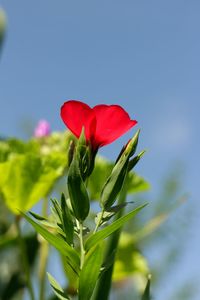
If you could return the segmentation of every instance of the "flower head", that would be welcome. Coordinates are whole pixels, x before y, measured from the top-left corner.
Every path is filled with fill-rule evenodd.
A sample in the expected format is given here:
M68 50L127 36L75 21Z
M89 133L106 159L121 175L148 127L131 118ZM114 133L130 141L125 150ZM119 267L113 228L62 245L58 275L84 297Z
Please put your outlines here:
M50 133L50 127L49 123L45 120L40 120L37 125L34 131L34 135L35 137L39 137L48 136Z
M128 114L121 106L117 105L105 105L103 104L97 105L92 108L86 104L80 101L76 100L69 100L62 105L61 110L61 117L64 123L75 136L79 138L83 127L84 127L85 133L86 141L89 142L93 150L96 151L100 147L104 146L112 142L121 136L128 131L128 130L138 123L136 120L131 120Z

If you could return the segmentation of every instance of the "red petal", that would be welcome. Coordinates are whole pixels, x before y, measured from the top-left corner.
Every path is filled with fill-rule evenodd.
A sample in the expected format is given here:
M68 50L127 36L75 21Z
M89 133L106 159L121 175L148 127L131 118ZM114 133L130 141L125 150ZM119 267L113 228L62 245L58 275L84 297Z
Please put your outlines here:
M86 104L80 101L76 100L69 100L62 105L61 110L61 117L62 119L65 124L74 135L75 135L78 139L81 133L83 125L84 126L86 139L87 141L91 140L94 135L95 131L96 120L95 115L92 109Z
M138 123L137 122L136 120L131 120L128 114L121 106L115 105L98 105L93 108L93 110L96 115L96 122L97 120L95 138L96 145L101 146L103 146L112 142L121 136L125 133L131 128Z

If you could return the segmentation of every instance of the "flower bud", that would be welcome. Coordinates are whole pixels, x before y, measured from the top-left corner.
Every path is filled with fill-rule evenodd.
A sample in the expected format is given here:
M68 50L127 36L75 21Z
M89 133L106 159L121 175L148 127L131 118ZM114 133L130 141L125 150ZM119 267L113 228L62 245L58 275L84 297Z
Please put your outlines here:
M103 209L107 209L111 207L116 200L117 197L123 185L129 166L129 160L131 156L135 153L138 141L139 134L139 130L135 135L129 142L119 157L117 162L114 167L103 188L101 195L100 203Z

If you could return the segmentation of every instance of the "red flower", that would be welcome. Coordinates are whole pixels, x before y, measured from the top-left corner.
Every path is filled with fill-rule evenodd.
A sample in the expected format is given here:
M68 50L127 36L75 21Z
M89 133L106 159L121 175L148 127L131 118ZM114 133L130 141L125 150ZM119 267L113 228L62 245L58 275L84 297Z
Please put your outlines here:
M86 104L82 102L75 100L71 100L64 103L61 108L61 117L64 123L78 139L84 126L86 139L91 145L93 150L97 150L98 148L108 144L112 142L128 131L128 130L138 123L136 120L131 120L128 114L121 106L117 105L105 105L103 104L95 106L92 108Z

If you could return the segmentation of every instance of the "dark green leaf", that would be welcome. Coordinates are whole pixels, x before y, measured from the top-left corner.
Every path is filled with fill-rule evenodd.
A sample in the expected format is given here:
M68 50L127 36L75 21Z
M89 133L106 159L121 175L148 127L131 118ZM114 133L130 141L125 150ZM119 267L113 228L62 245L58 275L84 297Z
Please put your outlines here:
M79 286L79 300L87 300L91 299L99 274L103 256L103 250L100 245L98 245L94 247L87 253L85 261L82 269L80 273Z
M28 212L37 220L41 221L45 221L48 220L44 217L40 215L30 211Z
M89 237L86 242L85 247L85 248L87 251L96 244L100 241L104 239L117 230L122 226L128 221L132 218L143 208L148 204L145 204L138 207L132 211L127 214L128 215L123 216L109 225L105 228L98 232L97 232Z

